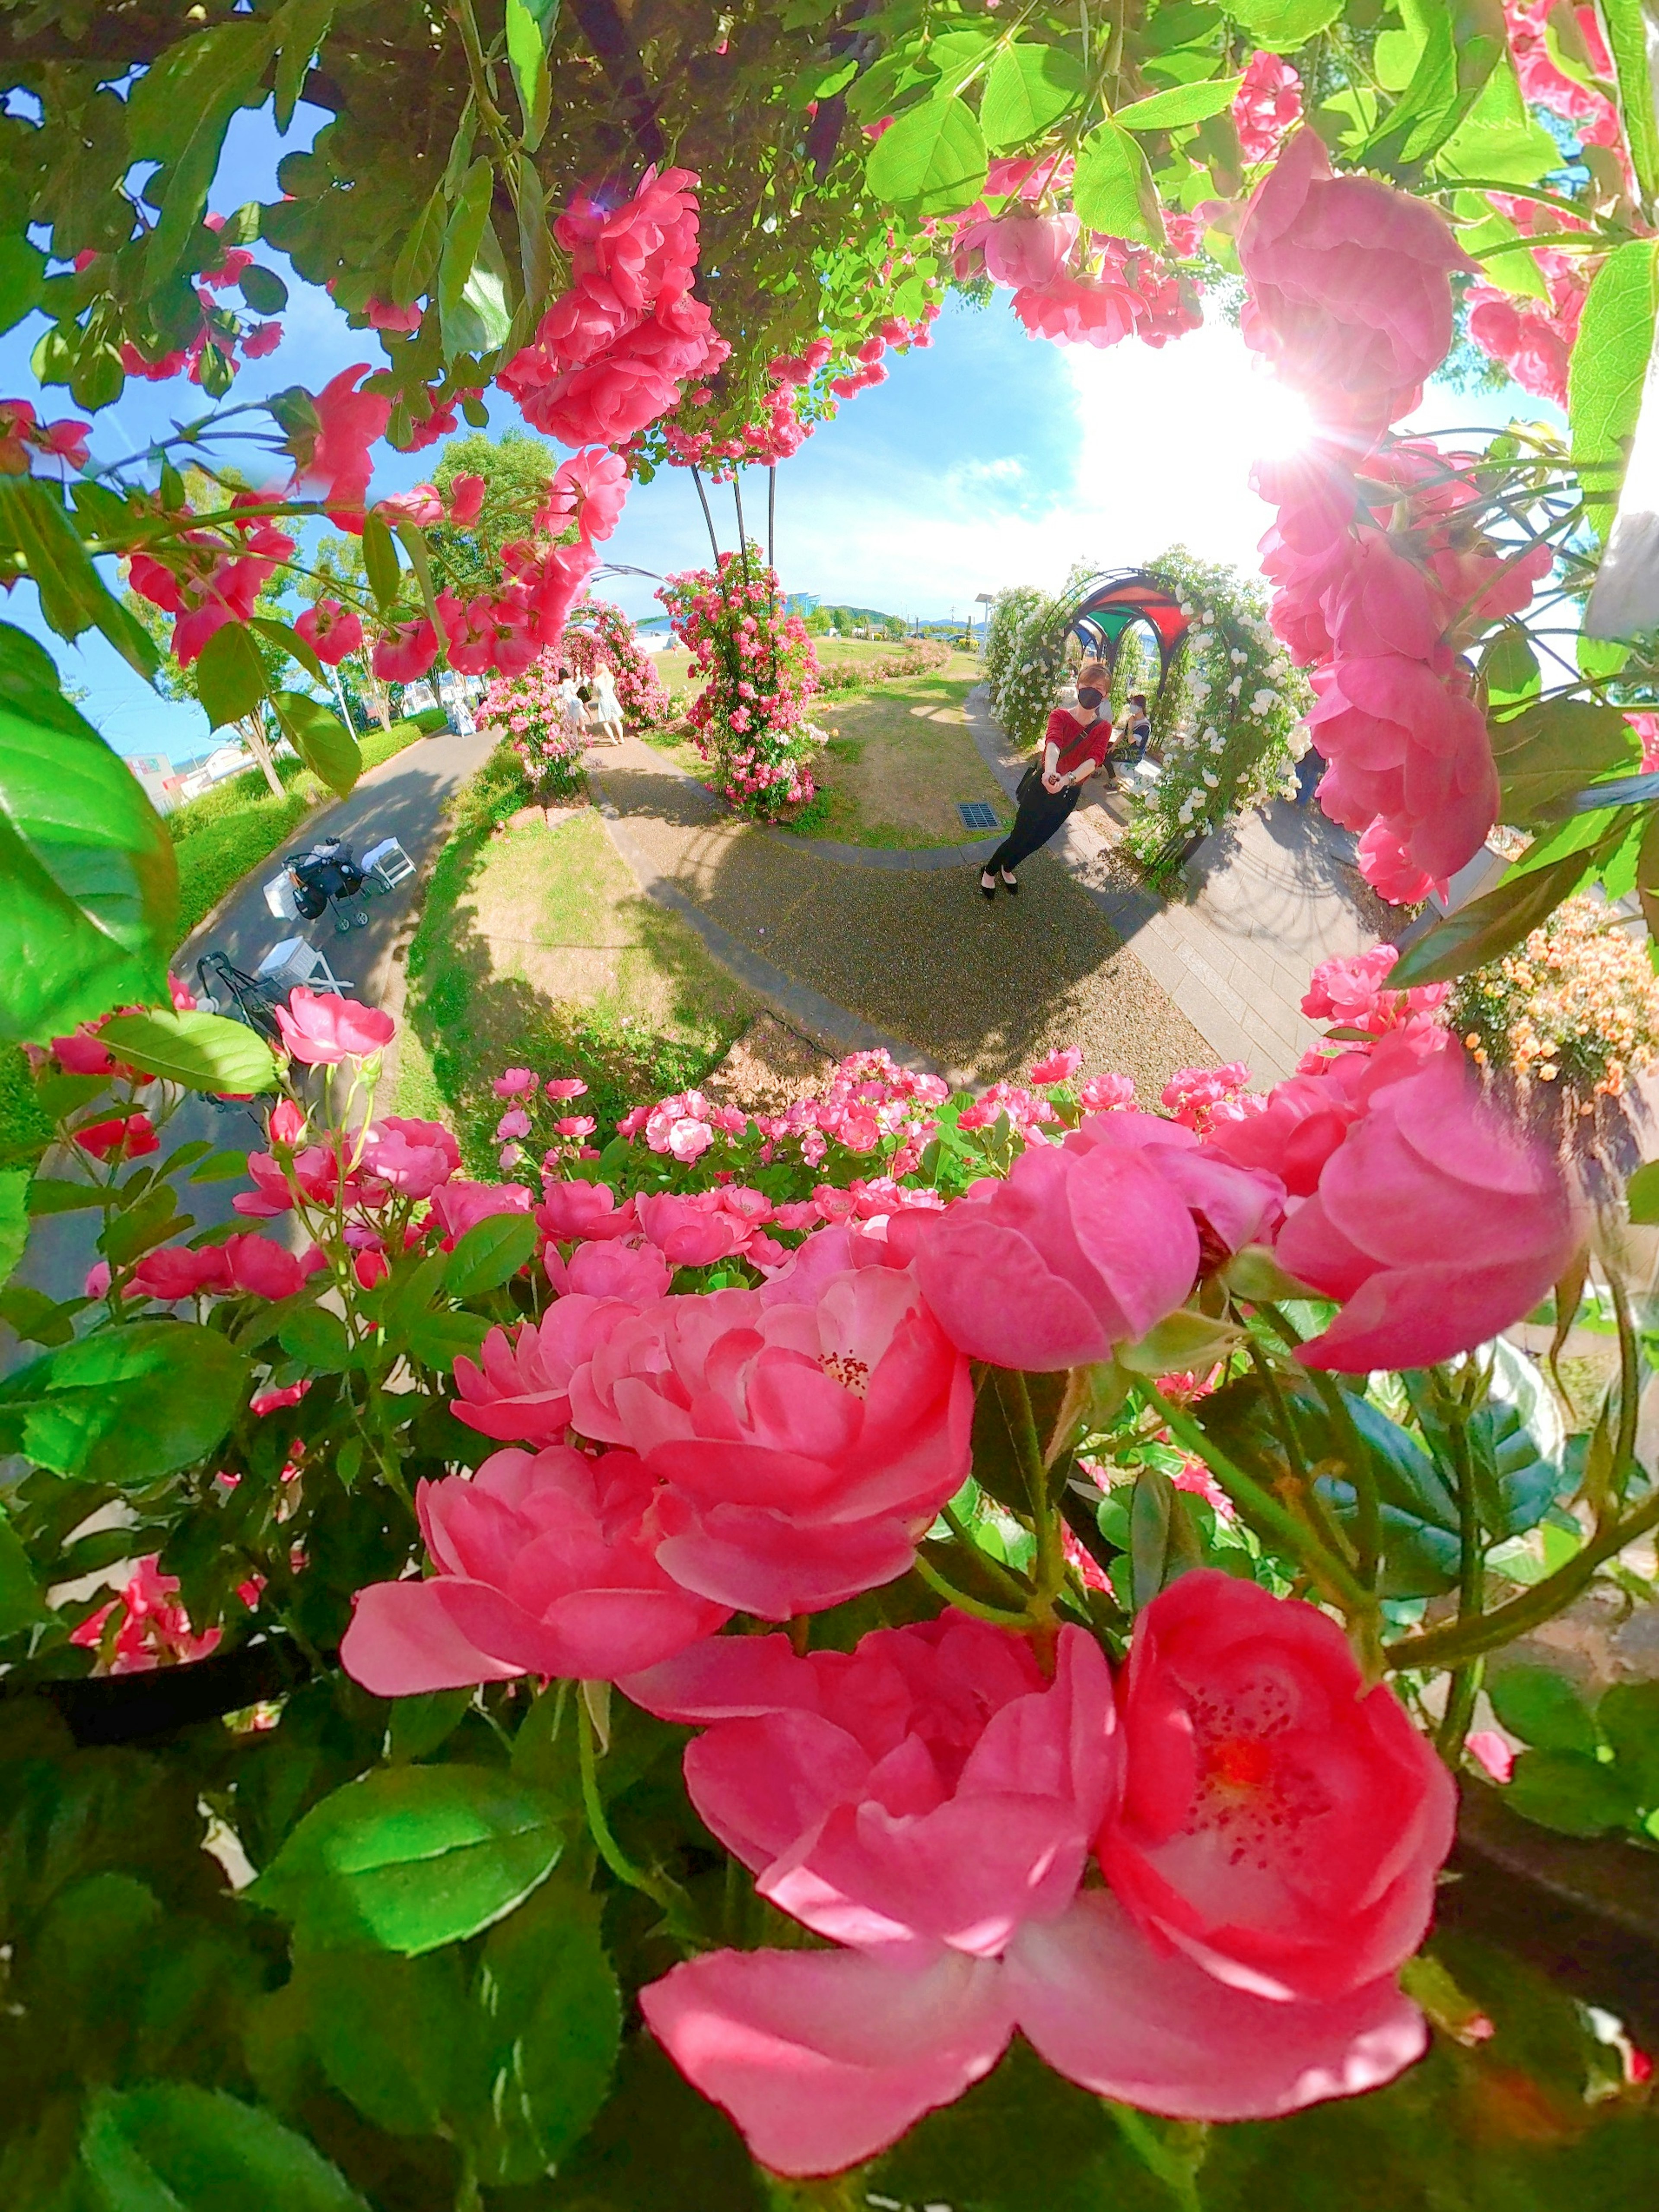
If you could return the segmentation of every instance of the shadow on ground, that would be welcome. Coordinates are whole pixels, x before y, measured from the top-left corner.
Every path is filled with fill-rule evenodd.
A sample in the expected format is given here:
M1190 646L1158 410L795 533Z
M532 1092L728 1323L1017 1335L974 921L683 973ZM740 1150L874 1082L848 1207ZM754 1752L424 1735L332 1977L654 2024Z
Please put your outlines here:
M732 823L701 789L679 778L621 762L605 765L606 790L665 880L744 945L873 1025L982 1080L1016 1077L1052 1045L1079 1043L1088 1071L1121 1070L1153 1097L1176 1067L1205 1058L1203 1042L1123 945L1097 906L1048 854L1038 854L1022 867L1019 896L981 897L978 867L889 872L841 866Z

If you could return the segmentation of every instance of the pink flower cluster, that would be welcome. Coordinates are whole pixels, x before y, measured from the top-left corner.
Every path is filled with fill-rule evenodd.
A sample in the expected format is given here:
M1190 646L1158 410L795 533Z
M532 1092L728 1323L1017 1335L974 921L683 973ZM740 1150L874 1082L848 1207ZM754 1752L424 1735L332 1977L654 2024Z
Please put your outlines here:
M1250 291L1245 335L1333 425L1331 434L1295 460L1258 467L1255 485L1280 511L1263 544L1263 566L1276 587L1269 620L1298 664L1313 667L1316 701L1306 724L1328 767L1318 791L1331 818L1360 833L1360 868L1382 896L1401 902L1421 900L1477 854L1497 818L1499 790L1489 740L1462 649L1495 620L1522 611L1553 558L1547 544L1508 549L1479 528L1484 498L1474 463L1423 443L1390 441L1386 425L1417 403L1424 379L1443 356L1452 332L1449 271L1463 262L1440 216L1373 178L1332 176L1322 143L1308 130L1299 131L1254 197L1238 243ZM1360 497L1358 477L1387 488Z
M1545 285L1547 296L1541 300L1516 296L1480 280L1471 285L1467 295L1468 337L1487 355L1502 363L1522 389L1566 407L1568 367L1589 289L1590 270L1584 255L1542 246L1532 249L1531 258ZM1492 204L1524 234L1589 229L1580 217L1506 194L1489 194Z
M199 273L194 289L201 318L185 346L171 348L152 359L128 339L118 348L124 373L151 381L166 381L184 374L197 385L203 384L207 352L212 349L224 374L234 374L238 345L247 360L266 357L276 349L284 333L280 321L268 321L250 325L228 321L226 310L212 295L239 280L255 258L246 248L222 246L217 260ZM225 216L211 212L203 218L205 228L222 231ZM94 252L88 251L75 257L77 273L99 258Z
M107 1655L107 1673L116 1675L149 1671L205 1657L216 1649L223 1632L216 1626L198 1634L177 1598L181 1585L177 1577L161 1573L157 1553L141 1558L119 1594L87 1616L70 1634L70 1644ZM262 1586L257 1578L238 1585L238 1595L250 1609L258 1603Z
M556 653L544 653L524 669L499 676L488 688L478 710L479 731L512 746L533 786L546 781L556 793L576 788L576 771L587 743L586 731L566 723L557 679L564 649L562 644Z
M1231 108L1243 161L1251 167L1274 157L1303 113L1301 78L1296 70L1279 55L1257 51L1250 58Z
M496 1455L471 1481L455 1478L422 1492L433 1502L460 1501L569 1472L566 1431L629 1455L641 1474L605 1540L624 1554L620 1563L596 1550L574 1560L551 1534L538 1553L508 1516L491 1511L478 1541L462 1553L428 1539L438 1574L427 1582L376 1585L362 1595L343 1656L366 1686L438 1687L547 1667L510 1642L520 1614L534 1618L577 1589L612 1589L619 1566L630 1580L641 1547L669 1584L711 1607L782 1620L834 1605L906 1572L920 1535L967 1474L972 1393L967 1361L923 1304L915 1277L878 1240L825 1229L762 1287L642 1299L568 1291L538 1322L489 1333L478 1363L458 1359L456 1414L486 1434L538 1449ZM632 1637L618 1645L597 1624L578 1664L556 1670L607 1679L645 1663ZM710 1631L707 1614L680 1609L661 1658ZM710 1218L678 1202L665 1239Z
M600 661L609 665L627 724L649 726L667 719L670 702L659 678L653 655L636 642L634 623L620 607L585 592L572 609L559 647L559 657L580 683L590 679Z
M0 400L0 475L28 475L34 455L58 463L61 472L84 469L89 459L87 441L91 424L68 417L49 423L40 423L32 402L22 398Z
M183 530L171 540L166 562L149 553L135 552L129 560L128 581L137 594L176 617L171 643L173 655L184 665L195 662L210 636L228 623L247 621L253 613L258 595L295 549L295 540L262 516L260 497L245 490L231 495L228 517L209 530Z
M734 807L761 817L811 799L815 789L800 730L805 707L817 689L817 666L811 639L799 617L785 614L775 573L752 556L723 551L716 571L694 570L670 576L658 597L669 611L675 633L692 653L691 675L703 681L689 712L694 742L714 772L711 788Z
M1104 348L1133 335L1155 348L1199 326L1203 317L1195 289L1170 265L1170 260L1119 237L1082 234L1077 215L1043 205L1050 194L1070 181L1070 161L997 160L989 166L986 197L955 220L954 270L959 280L982 276L1014 290L1013 308L1031 336ZM1169 258L1175 260L1196 252L1204 228L1196 218L1172 211L1166 216ZM990 200L1001 201L1000 211L992 214Z
M617 200L604 187L580 193L554 224L554 235L570 258L572 283L544 314L532 341L501 368L496 382L517 400L528 422L570 446L617 445L674 406L684 381L714 373L730 350L713 331L708 308L692 292L698 256L698 222L693 172L651 168L631 197Z
M692 1803L766 1899L836 1948L716 1952L681 1966L641 1993L647 2023L690 2081L730 2112L763 2165L789 2176L829 2173L872 2156L993 2069L1017 2028L1056 2070L1092 2092L1192 2121L1265 2118L1389 2080L1425 2047L1427 2029L1395 1976L1425 1934L1455 1814L1451 1780L1388 1687L1364 1688L1339 1626L1316 1610L1211 1570L1187 1574L1146 1608L1115 1684L1097 1644L1079 1627L1061 1628L1051 1678L1024 1640L957 1615L866 1636L853 1652L794 1655L782 1637L707 1642L626 1683L629 1694L660 1717L701 1729L684 1757Z
M938 1124L927 1109L945 1103L950 1090L942 1079L901 1066L880 1048L847 1055L822 1093L793 1102L780 1113L748 1115L736 1109L714 1106L699 1091L678 1094L653 1108L637 1107L619 1120L617 1133L629 1140L643 1133L651 1150L690 1163L709 1150L720 1133L738 1140L752 1133L761 1137L761 1164L769 1164L786 1147L797 1146L806 1166L817 1168L834 1142L856 1155L867 1155L890 1143L894 1148L887 1163L889 1179L914 1172Z

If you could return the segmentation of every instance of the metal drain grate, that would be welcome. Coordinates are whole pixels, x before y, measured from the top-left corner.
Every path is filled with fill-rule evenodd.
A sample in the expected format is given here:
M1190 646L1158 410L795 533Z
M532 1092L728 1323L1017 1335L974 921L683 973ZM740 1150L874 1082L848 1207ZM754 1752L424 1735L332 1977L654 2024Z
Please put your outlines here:
M998 817L992 805L983 801L957 802L957 808L965 826L971 830L984 831L994 830L999 826Z

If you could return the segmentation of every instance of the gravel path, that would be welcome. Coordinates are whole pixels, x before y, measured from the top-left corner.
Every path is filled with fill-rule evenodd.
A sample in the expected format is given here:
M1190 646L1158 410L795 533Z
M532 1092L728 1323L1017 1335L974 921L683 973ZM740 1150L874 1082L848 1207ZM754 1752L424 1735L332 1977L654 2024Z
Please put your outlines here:
M623 749L589 755L589 765L653 868L712 922L787 972L881 1029L978 1082L1017 1076L1048 1048L1073 1042L1084 1049L1084 1073L1126 1072L1152 1097L1176 1067L1211 1060L1203 1039L1120 940L1095 903L1045 852L1024 864L1020 896L982 900L976 866L891 872L846 867L725 817L700 786L664 765L660 754L631 739Z

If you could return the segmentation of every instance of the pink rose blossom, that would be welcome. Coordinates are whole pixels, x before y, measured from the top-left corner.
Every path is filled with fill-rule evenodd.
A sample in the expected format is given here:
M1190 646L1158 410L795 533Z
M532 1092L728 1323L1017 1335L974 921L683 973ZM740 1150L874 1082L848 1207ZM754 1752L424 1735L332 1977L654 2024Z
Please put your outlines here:
M347 1671L374 1695L402 1696L531 1674L599 1680L659 1663L720 1628L728 1612L678 1587L655 1562L660 1525L653 1483L634 1455L615 1452L593 1459L556 1445L534 1455L516 1449L495 1453L471 1477L420 1482L416 1498L422 1537L436 1573L427 1579L374 1583L359 1593L340 1655Z
M438 1122L386 1115L371 1124L365 1139L364 1164L368 1172L406 1197L424 1199L460 1170L459 1146L452 1133Z
M552 1102L562 1103L586 1096L588 1087L581 1079L550 1079L544 1085L545 1095Z
M537 1220L547 1236L559 1241L605 1239L633 1235L638 1226L635 1203L631 1198L617 1207L614 1191L607 1184L576 1180L566 1181L550 1180L545 1184L542 1206L537 1210Z
M517 1140L528 1135L532 1126L528 1114L521 1109L514 1108L503 1114L498 1121L494 1133L498 1141Z
M657 1249L614 1239L609 1243L579 1243L566 1261L551 1246L544 1251L544 1267L550 1285L557 1295L580 1295L599 1299L621 1299L640 1307L668 1295L672 1277L671 1267Z
M1030 1071L1029 1079L1032 1085L1041 1087L1068 1083L1080 1066L1083 1055L1079 1048L1069 1048L1054 1050L1035 1064Z
M492 1090L497 1097L504 1099L520 1095L537 1087L538 1079L531 1070L520 1068L510 1068L492 1082Z
M571 1420L570 1380L576 1367L637 1310L630 1303L615 1298L570 1294L559 1297L539 1322L525 1322L511 1331L497 1327L487 1334L477 1363L461 1355L453 1363L458 1395L451 1405L453 1415L465 1425L501 1442L521 1442L541 1447L562 1441Z
M295 986L285 1006L274 1010L285 1048L291 1057L309 1065L335 1065L348 1058L367 1057L380 1051L392 1039L396 1025L389 1014L339 996L313 993L302 986Z

